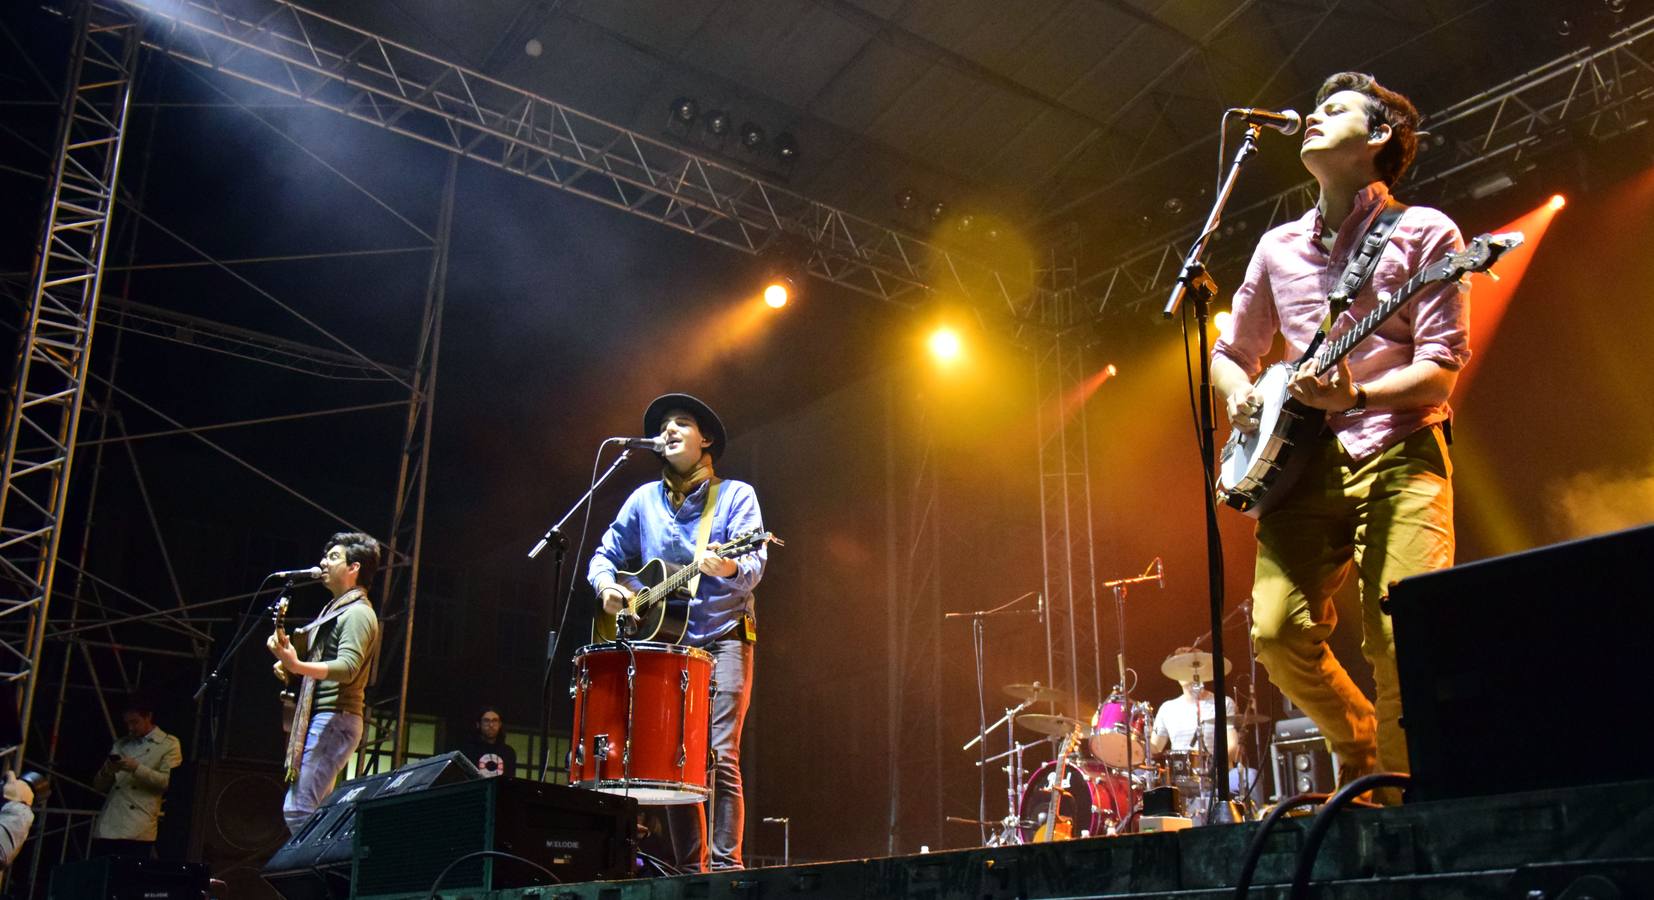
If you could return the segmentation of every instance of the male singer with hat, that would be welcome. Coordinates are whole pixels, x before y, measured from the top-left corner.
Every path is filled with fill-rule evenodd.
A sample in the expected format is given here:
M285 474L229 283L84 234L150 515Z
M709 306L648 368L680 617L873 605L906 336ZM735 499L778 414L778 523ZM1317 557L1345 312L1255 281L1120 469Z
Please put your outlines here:
M619 569L634 569L652 557L677 566L697 562L700 575L690 608L684 643L708 651L714 660L709 743L715 757L711 841L708 849L706 803L671 807L668 816L677 866L697 870L712 869L742 868L744 804L739 756L742 728L750 697L756 632L753 590L763 575L767 556L764 549L732 559L720 558L713 552L736 535L764 527L754 488L745 482L715 476L713 466L727 442L722 420L703 402L686 394L665 394L650 403L643 417L643 432L664 439L662 476L632 492L606 532L589 566L589 579L606 614L619 614L634 592L615 578ZM702 515L710 510L711 526L706 547L696 554Z

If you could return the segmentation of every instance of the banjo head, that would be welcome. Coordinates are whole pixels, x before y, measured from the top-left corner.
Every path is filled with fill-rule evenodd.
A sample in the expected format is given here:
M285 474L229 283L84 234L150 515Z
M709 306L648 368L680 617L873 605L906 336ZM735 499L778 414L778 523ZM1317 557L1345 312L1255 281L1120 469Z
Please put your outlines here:
M1283 362L1270 365L1253 385L1263 398L1257 430L1250 433L1233 432L1223 450L1218 473L1218 488L1225 497L1254 490L1260 486L1271 462L1264 452L1272 446L1269 438L1276 433L1284 406L1287 385L1295 368L1292 363Z

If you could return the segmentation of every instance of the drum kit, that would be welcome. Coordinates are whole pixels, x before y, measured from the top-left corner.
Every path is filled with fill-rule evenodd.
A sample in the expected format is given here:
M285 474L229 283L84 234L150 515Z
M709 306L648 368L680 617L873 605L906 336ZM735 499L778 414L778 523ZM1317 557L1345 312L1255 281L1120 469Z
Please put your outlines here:
M1200 822L1214 795L1215 769L1204 740L1205 723L1197 723L1194 744L1189 749L1167 750L1151 760L1149 750L1154 710L1149 703L1136 701L1118 684L1087 721L1061 714L1024 711L1040 703L1061 707L1067 698L1059 692L1037 682L1004 686L1003 693L1022 702L985 730L983 737L1003 723L1042 736L1023 744L1012 733L1007 750L986 758L981 763L1004 761L1009 811L987 843L991 846L1136 832L1148 797L1150 807L1162 806L1164 812ZM1215 661L1210 653L1188 650L1165 659L1160 671L1180 683L1209 681ZM1046 742L1061 746L1052 759L1024 775L1023 752ZM1268 718L1251 713L1230 717L1230 723L1237 728L1267 724ZM1237 793L1251 815L1249 785L1243 783Z

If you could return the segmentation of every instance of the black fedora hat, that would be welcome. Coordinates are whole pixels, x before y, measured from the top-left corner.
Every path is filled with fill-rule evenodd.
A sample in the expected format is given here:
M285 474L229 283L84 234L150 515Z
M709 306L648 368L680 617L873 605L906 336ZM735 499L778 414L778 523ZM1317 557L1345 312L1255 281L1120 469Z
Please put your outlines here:
M707 404L688 394L672 393L660 396L649 404L643 418L643 434L652 436L660 434L666 414L675 409L687 411L694 417L703 435L711 440L709 451L714 459L721 458L726 441L726 434L723 424L717 415Z

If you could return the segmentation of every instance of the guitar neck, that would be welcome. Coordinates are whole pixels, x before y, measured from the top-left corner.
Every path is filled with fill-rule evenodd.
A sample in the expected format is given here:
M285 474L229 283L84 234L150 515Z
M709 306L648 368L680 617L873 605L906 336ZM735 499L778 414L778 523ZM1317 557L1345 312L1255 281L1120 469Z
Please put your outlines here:
M1384 322L1398 311L1411 295L1430 281L1439 279L1431 277L1430 270L1425 270L1408 279L1388 300L1382 293L1374 310L1357 321L1354 327L1322 346L1315 356L1317 378L1323 376L1337 366L1358 344L1369 336Z

